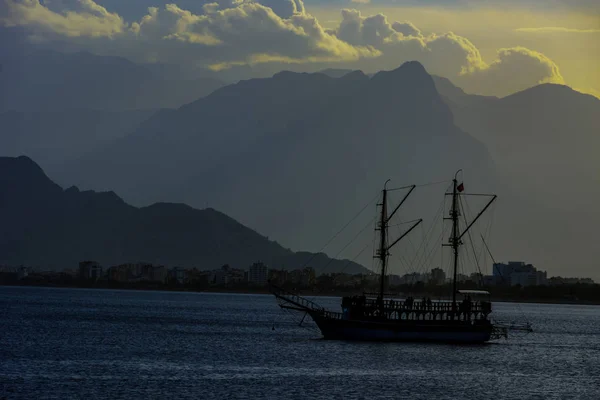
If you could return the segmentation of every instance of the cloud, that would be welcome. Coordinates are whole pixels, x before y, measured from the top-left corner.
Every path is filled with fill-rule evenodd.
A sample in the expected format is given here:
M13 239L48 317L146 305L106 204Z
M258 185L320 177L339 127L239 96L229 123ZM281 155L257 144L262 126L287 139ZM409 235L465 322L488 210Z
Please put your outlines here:
M252 64L271 62L275 60L296 63L347 61L378 56L379 52L373 48L351 45L326 32L314 17L307 13L302 0L264 0L260 2L249 0L221 0L205 4L203 14L194 14L173 4L167 4L164 8L150 7L147 14L137 22L126 24L118 15L110 13L90 0L77 0L75 8L59 12L51 10L36 0L2 0L8 7L9 14L2 24L9 26L26 26L32 33L58 37L82 36L117 39L110 47L110 51L145 61L196 63L203 66ZM102 41L75 42L82 46L96 50L107 45ZM263 5L270 4L273 8Z
M382 52L382 56L374 60L364 60L362 68L369 70L394 68L404 61L417 60L424 64L430 72L447 76L456 76L460 74L484 67L484 63L478 50L469 40L451 32L439 35L434 33L425 37L416 26L409 22L398 22L390 23L382 13L370 16L363 16L360 11L344 9L342 13L342 20L338 28L335 32L339 38L351 44L374 47Z
M395 22L392 24L392 28L397 32L401 33L405 36L422 36L421 31L413 24L410 22L406 21L404 22Z
M581 34L600 33L600 29L580 29L561 27L540 27L536 28L521 28L515 29L515 32L523 33L542 34L569 34L573 33L577 34Z
M399 63L411 60L421 61L429 72L449 78L469 92L492 95L504 95L527 88L539 83L565 83L556 63L541 53L522 47L517 47L498 50L496 59L489 64L485 62L476 46L466 38L451 32L424 36L418 28L409 22L401 22L390 23L383 14L364 16L358 10L342 10L342 20L336 32L339 38L352 44L372 46L382 52L382 56L375 59L358 61L363 69L373 71L382 68L388 69L395 68Z
M456 82L467 91L505 96L532 86L536 84L546 83L565 84L564 80L557 65L549 58L542 54L522 47L516 47L498 50L497 57L491 64L455 78Z
M17 26L44 40L68 42L71 48L88 50L100 54L120 55L137 61L174 63L199 66L217 71L242 66L273 66L296 65L300 69L335 67L361 69L367 72L396 68L405 61L418 60L431 73L447 77L473 93L502 95L543 82L564 83L557 65L543 54L521 47L498 50L496 59L487 64L477 47L468 39L452 32L425 35L410 21L391 21L383 14L363 16L359 10L341 9L342 19L337 28L326 31L315 17L308 13L302 0L216 0L204 4L201 11L194 13L174 4L148 8L146 15L134 22L125 22L122 17L89 0L58 0L47 3L36 0L0 0L3 26Z
M43 5L37 0L0 0L4 3L0 9L4 16L0 18L0 24L7 26L27 26L39 33L55 33L70 37L113 37L127 30L127 25L119 15L109 12L103 7L91 0L80 0L74 4L74 9L59 13L52 11Z

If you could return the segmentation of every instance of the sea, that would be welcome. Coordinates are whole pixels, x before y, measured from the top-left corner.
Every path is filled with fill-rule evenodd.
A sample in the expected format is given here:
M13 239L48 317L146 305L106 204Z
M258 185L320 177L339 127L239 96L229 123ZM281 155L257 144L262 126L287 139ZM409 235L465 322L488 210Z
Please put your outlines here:
M303 315L280 309L271 295L18 287L0 287L0 399L311 399L600 399L600 306L577 305L494 303L495 318L516 322L531 321L533 333L521 333L485 345L463 345L388 343L366 343L323 340L308 316L300 325ZM339 309L339 297L314 297L314 301L333 309Z

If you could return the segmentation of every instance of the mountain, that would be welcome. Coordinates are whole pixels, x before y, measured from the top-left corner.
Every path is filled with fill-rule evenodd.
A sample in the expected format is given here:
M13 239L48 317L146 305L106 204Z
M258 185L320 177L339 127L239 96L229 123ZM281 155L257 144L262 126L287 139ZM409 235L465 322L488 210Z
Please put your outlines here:
M371 79L359 70L335 79L324 74L281 72L270 78L248 80L224 87L176 110L159 111L141 124L135 132L101 151L69 165L59 174L61 181L99 190L114 188L129 201L140 205L164 199L199 206L214 205L243 223L279 239L287 245L313 249L319 248L360 209L380 191L386 179L391 178L394 185L434 182L451 179L455 171L462 167L473 186L484 190L494 186L494 166L484 146L454 124L452 113L437 92L432 78L418 62L405 63L396 70L376 73ZM424 196L413 212L405 215L409 220L438 208L445 188L439 186L434 196ZM370 254L363 253L363 263L371 263ZM340 247L353 236L340 237ZM375 215L374 202L366 214ZM337 250L328 247L328 254L334 255ZM347 254L351 259L359 250Z
M318 72L333 78L340 78L354 71L350 69L344 69L328 68L320 71Z
M0 111L14 110L23 111L52 111L79 108L117 111L133 109L152 109L177 107L203 96L222 86L223 82L212 78L189 78L175 72L171 69L148 68L120 57L100 56L85 52L64 53L55 51L28 48L28 51L0 51Z
M505 217L500 219L499 234L516 238L505 245L501 252L525 259L536 260L539 266L547 266L555 274L566 274L561 268L568 268L571 275L599 276L597 269L600 252L595 242L600 215L597 205L600 201L600 159L597 154L600 147L600 100L562 85L543 84L503 98L487 97L467 94L447 81L437 79L436 84L455 117L456 124L484 143L489 150L497 167L499 189L504 193Z
M9 111L0 113L0 156L17 156L21 154L26 154L34 159L47 171L52 174L55 168L69 161L74 160L111 143L112 141L125 136L142 122L153 114L155 110L108 111L84 109L72 109L60 111Z
M307 261L318 272L346 271L351 273L368 272L364 267L346 260L333 260L322 254L294 253L225 215L213 209L197 210L182 204L159 203L139 209L127 204L113 192L98 193L90 191L80 191L74 187L64 190L49 179L40 167L29 158L22 156L17 158L0 157L0 218L3 222L0 227L0 264L20 264L51 268L72 267L83 259L94 259L105 265L127 262L143 261L159 264L207 269L216 268L227 263L233 266L243 268L258 260L265 261L270 267L292 269L303 267Z

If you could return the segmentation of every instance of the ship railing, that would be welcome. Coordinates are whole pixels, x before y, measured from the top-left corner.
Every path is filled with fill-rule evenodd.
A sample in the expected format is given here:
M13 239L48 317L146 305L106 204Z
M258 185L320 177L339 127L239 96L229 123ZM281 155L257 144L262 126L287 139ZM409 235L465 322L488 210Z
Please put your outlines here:
M383 306L385 310L390 311L413 312L465 312L475 313L490 312L489 303L486 306L485 302L471 302L467 304L458 301L455 306L451 301L414 301L410 302L398 300L384 300ZM351 304L353 306L361 305L366 308L379 308L381 303L374 299L365 299L363 302L357 301Z
M341 319L343 318L343 314L338 312L327 311L323 311L322 314L325 317L331 319Z
M321 306L316 303L301 296L297 294L274 285L270 283L270 290L277 299L289 304L293 305L295 307L286 307L289 308L295 308L299 310L310 310L319 312L324 314L325 309ZM281 303L280 306L285 307Z

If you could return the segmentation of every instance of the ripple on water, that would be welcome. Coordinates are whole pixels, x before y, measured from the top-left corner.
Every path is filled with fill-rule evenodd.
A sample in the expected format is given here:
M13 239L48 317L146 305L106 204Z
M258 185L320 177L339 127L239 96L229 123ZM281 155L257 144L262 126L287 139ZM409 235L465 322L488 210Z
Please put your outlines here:
M598 399L600 389L600 308L591 306L499 303L495 307L498 318L506 320L531 320L536 332L512 340L479 346L462 346L380 343L358 343L320 340L311 323L302 328L278 308L271 296L122 291L0 287L0 316L2 321L0 355L0 388L7 399L129 399L164 398L189 399L259 398L314 399L386 398L437 399ZM319 298L326 305L338 308L338 298Z

